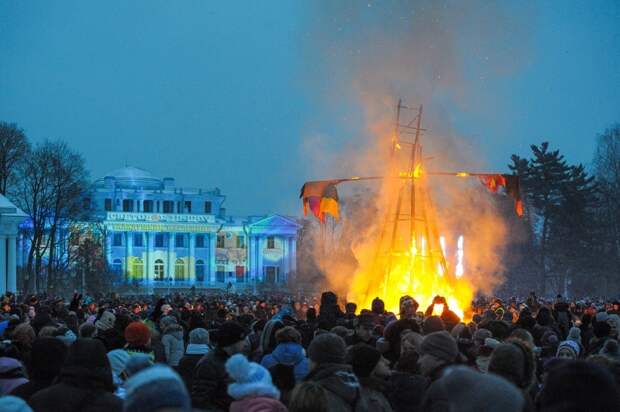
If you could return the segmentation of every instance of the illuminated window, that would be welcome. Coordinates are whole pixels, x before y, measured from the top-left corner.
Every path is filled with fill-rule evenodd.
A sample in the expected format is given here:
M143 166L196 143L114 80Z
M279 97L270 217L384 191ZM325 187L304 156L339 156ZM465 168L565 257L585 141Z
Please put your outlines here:
M113 239L112 246L113 246L117 247L122 246L123 242L122 241L122 233L114 233L113 235Z
M177 259L175 263L175 280L180 281L186 280L185 279L185 264L183 260L181 259Z
M142 279L144 275L144 264L141 258L134 258L132 266L132 270L133 278L136 279Z
M196 279L199 283L204 281L205 271L205 266L204 261L200 259L196 261L195 268Z
M274 236L268 236L267 239L267 249L275 249L275 240Z
M133 207L134 201L131 199L124 199L122 205L123 203L123 211L126 212L133 212Z
M106 198L104 201L104 210L107 211L112 211L112 199L110 198Z
M217 237L217 243L216 247L219 248L224 248L225 246L225 238L223 234L218 234Z
M143 211L146 213L152 213L153 211L153 201L151 200L144 200L143 205Z
M159 259L156 259L154 263L154 272L155 276L154 279L158 281L164 280L165 273L164 270L164 264L163 260Z
M195 239L195 247L198 248L204 248L205 246L205 240L204 235L197 235Z
M204 206L204 213L207 214L211 214L212 212L212 203L209 201L205 201Z
M236 237L237 248L241 248L241 249L245 248L245 237L242 235L240 235Z

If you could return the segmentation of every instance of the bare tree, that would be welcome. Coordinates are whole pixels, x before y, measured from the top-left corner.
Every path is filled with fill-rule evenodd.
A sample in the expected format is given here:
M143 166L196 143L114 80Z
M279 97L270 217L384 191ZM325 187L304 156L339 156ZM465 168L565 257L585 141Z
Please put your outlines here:
M0 122L0 194L6 195L9 183L15 176L19 162L23 160L29 151L29 144L23 130L13 123Z

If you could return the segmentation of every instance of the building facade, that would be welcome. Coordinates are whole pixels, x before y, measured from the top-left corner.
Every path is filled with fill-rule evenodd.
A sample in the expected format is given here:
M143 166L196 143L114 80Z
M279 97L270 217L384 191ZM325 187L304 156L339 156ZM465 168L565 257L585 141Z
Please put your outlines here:
M122 282L152 290L159 287L178 288L188 287L205 288L224 287L232 283L237 288L252 287L258 284L283 285L296 270L296 255L297 233L300 226L294 219L275 214L266 216L228 217L223 206L225 198L218 189L206 190L177 187L173 178L160 179L145 170L133 167L126 167L110 173L95 182L83 199L83 206L89 216L88 223L99 228L105 240L104 252L108 266Z
M12 292L16 292L17 288L16 282L17 278L18 247L18 227L28 216L13 204L4 196L0 194L0 296L8 291Z

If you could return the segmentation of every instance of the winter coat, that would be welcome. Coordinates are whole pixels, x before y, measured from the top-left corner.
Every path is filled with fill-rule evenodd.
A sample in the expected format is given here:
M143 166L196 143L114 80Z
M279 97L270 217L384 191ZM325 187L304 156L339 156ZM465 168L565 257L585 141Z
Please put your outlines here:
M151 361L155 363L155 355L152 349L142 346L128 346L123 349L131 356L138 355L144 355L148 356Z
M259 396L248 397L232 402L230 406L230 412L287 412L287 408L279 401L272 398Z
M429 380L423 376L402 372L394 371L390 377L389 384L386 395L394 411L395 412L416 412L421 411L424 395L429 385Z
M198 363L194 371L193 381L191 391L192 407L202 409L220 411L227 411L233 399L227 393L228 384L232 382L226 371L225 364L230 356L220 348L216 349L206 354Z
M124 336L120 332L114 328L103 331L101 330L97 330L97 335L95 339L101 340L105 347L108 352L117 349L122 349L126 343Z
M288 343L279 343L271 354L265 355L261 362L262 366L268 369L278 364L282 364L288 366L292 366L294 369L295 381L299 382L304 379L308 372L308 360L305 355L303 348L300 344L290 342Z
M325 390L327 398L328 408L329 412L361 412L370 411L366 402L361 393L361 387L357 378L349 365L339 364L323 364L318 366L306 376L305 381L315 382L321 385Z
M362 397L366 402L370 411L383 412L393 412L392 408L385 395L386 389L386 383L374 377L359 378L361 386L361 393Z
M184 352L183 327L177 324L174 324L167 327L162 338L162 344L164 348L167 364L172 367L178 366L180 360L183 356Z
M179 362L177 370L185 383L188 390L191 390L193 382L193 376L195 368L200 359L212 349L207 344L189 344L187 347L184 355Z
M24 370L21 362L16 359L7 357L0 357L0 395L7 395L15 388L28 382L28 379L25 378Z
M20 398L29 403L31 397L37 392L46 388L52 385L52 381L40 380L30 380L30 381L14 388L9 394Z

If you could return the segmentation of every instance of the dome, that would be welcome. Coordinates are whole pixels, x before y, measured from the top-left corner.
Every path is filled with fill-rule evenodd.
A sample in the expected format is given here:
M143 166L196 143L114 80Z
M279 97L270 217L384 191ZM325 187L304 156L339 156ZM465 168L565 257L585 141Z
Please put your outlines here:
M105 187L105 180L108 178L114 178L117 188L126 189L133 189L140 188L153 190L162 188L163 184L161 179L155 176L148 171L143 169L131 166L127 166L108 173L102 178L97 180L95 183L96 186L101 188Z

